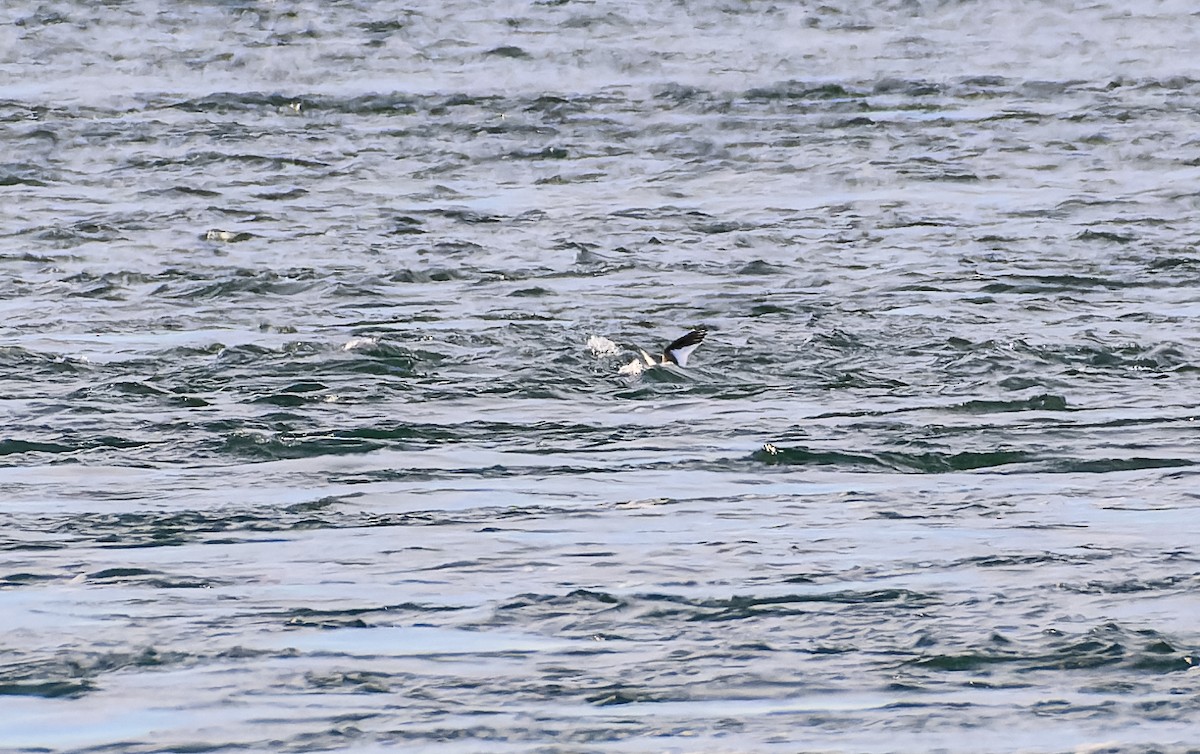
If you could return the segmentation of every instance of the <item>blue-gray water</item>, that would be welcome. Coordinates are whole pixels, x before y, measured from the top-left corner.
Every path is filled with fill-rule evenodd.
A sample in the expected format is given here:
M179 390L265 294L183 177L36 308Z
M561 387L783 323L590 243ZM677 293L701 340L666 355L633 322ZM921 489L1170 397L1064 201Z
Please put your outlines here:
M1195 6L1184 2L761 2L757 0L445 3L135 0L101 3L15 0L0 13L0 751L78 752L401 750L587 752L1195 751L1200 710L1200 437L1200 115ZM639 345L654 349L700 324L711 332L687 368L618 375Z

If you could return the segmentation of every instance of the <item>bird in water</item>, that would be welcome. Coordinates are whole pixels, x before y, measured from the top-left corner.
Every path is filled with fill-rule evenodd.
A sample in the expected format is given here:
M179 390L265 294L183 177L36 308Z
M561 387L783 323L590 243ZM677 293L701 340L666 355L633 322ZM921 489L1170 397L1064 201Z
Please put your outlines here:
M642 360L635 360L618 371L623 374L640 374L646 367L650 367L671 364L681 366L686 366L690 355L700 346L707 334L707 327L698 327L672 342L665 347L660 356L653 355L643 349L638 349Z
M707 334L707 328L702 327L693 330L666 346L661 355L660 360L656 361L654 356L641 349L639 351L648 366L671 364L686 366L689 356L700 346Z

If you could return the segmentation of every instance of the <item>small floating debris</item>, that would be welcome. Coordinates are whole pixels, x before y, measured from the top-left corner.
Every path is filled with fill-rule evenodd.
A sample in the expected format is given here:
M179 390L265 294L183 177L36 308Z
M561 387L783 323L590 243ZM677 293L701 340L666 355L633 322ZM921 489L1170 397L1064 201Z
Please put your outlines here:
M346 342L341 350L346 351L350 351L373 347L378 344L378 339L371 337L355 337Z
M207 241L230 242L228 243L245 241L254 238L254 234L243 232L238 232L216 229L209 229L201 238Z

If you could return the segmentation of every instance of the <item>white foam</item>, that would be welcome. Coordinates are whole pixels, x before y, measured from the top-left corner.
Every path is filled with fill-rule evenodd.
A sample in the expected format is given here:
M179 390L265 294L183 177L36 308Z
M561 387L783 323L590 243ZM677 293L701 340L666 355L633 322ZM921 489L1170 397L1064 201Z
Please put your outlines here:
M609 356L617 354L619 350L618 346L611 340L602 336L592 336L588 338L587 346L594 356Z
M644 363L640 360L636 359L618 369L618 374L632 376L639 376L644 371L645 367Z

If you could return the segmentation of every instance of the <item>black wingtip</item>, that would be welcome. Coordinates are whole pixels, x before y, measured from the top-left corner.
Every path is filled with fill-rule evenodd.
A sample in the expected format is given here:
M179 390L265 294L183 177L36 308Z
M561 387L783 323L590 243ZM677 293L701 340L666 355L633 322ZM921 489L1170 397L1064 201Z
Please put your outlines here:
M667 363L679 363L674 352L684 349L697 347L706 337L708 330L704 325L696 328L669 344L663 351L663 360ZM686 353L683 358L686 362Z

